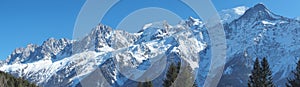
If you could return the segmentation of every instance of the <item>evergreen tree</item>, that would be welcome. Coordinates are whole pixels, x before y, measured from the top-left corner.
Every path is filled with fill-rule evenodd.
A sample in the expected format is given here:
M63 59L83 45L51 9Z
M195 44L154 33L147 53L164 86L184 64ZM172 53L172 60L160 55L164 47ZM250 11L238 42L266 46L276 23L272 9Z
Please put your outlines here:
M138 82L138 86L136 87L143 87L143 82Z
M150 82L146 82L146 86L143 87L153 87L153 85L152 81L148 81Z
M16 78L13 76L9 74L3 73L5 72L0 71L0 87L38 87L34 84L33 84L26 80L23 79L25 78Z
M178 62L177 65L177 73L176 71L177 75L180 71L181 66L181 62Z
M255 60L253 68L252 73L250 76L250 79L248 81L248 87L273 87L275 86L272 80L272 73L269 66L268 62L266 58L262 58L264 59L261 62L261 66L259 61L257 57L256 59L257 60Z
M196 81L194 81L193 87L198 87L198 83L197 85Z
M179 67L178 65L180 65L180 63L179 61L177 64L177 67L174 63L171 63L171 64L168 69L166 76L166 80L165 78L163 85L165 87L170 87L175 80L177 76L177 75L179 72L178 68L179 70L180 68L180 66Z
M260 87L274 87L274 84L272 80L272 73L269 66L268 62L266 58L263 58L262 62L261 60L261 80L262 86Z
M194 83L195 75L194 76L193 71L191 67L189 66L188 66L181 67L182 71L177 75L180 75L176 78L178 79L174 84L174 86L179 87L193 87Z
M138 83L138 87L153 87L152 81L147 81L149 82L140 82Z
M292 79L288 78L288 82L286 84L287 87L300 87L300 60L298 60L297 66L295 71L292 71L292 72L294 76L294 78Z
M260 76L261 78L260 74L261 70L260 64L258 58L255 59L257 60L255 60L253 68L252 73L250 76L250 79L248 81L248 87L261 87L262 83L261 85Z

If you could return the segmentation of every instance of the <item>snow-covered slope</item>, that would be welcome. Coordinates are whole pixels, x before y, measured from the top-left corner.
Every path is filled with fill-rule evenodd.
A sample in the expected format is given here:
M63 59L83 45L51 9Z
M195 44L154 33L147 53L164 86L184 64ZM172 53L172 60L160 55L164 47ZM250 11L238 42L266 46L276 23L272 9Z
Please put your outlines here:
M270 64L271 69L273 73L274 82L279 86L285 86L285 82L290 74L291 76L291 70L295 69L296 62L299 58L300 54L298 52L300 49L299 43L300 43L299 35L300 27L300 22L297 20L287 18L277 15L273 13L269 10L262 4L258 4L246 11L245 14L240 17L229 24L225 25L225 29L227 38L227 42L228 47L227 52L228 56L227 61L227 67L223 76L220 86L231 85L238 86L242 85L247 87L247 82L253 62L256 57L261 58L266 57Z
M75 41L71 41L64 39L56 40L51 38L46 41L40 46L30 44L25 48L18 48L9 56L4 65L0 67L0 70L10 73L18 77L23 77L41 86L70 86L83 85L83 83L79 83L79 81L83 81L98 69L101 69L104 76L110 85L116 86L135 85L135 82L126 78L126 75L120 73L116 67L134 67L143 70L151 66L146 62L160 62L161 59L157 60L157 56L164 55L169 60L167 63L178 61L182 59L186 60L189 66L194 70L198 69L198 58L199 54L191 55L191 52L199 52L206 49L207 45L203 38L201 28L190 29L193 26L198 26L202 24L198 19L191 18L177 25L173 26L170 25L165 22L160 22L152 23L151 26L147 26L137 33L127 33L126 31L118 30L112 30L110 27L100 24L93 29L90 34L89 34L81 40ZM165 76L161 76L155 81L160 82ZM134 71L127 70L124 70L129 74L134 74ZM162 85L160 83L156 85Z
M9 64L27 63L35 62L41 60L53 60L51 61L59 60L63 58L71 55L71 43L73 42L66 39L61 39L57 40L53 38L51 38L46 41L45 40L41 46L39 46L32 44L27 45L27 47L25 48L19 48L15 49L11 55L10 54L6 60L6 63Z
M209 69L211 53L209 36L203 23L198 19L195 19L191 18L172 26L165 22L158 22L147 24L138 33L130 33L120 30L114 30L107 26L100 24L93 29L87 36L80 40L74 41L63 39L56 40L51 38L44 42L41 46L30 44L25 48L17 48L2 64L0 70L10 73L18 77L23 77L41 86L72 86L85 85L81 82L89 81L95 74L103 74L102 78L96 80L107 81L108 83L101 86L113 85L112 86L130 86L138 84L135 81L128 79L124 73L120 73L117 68L121 66L126 67L133 67L142 70L149 68L151 62L158 62L156 57L166 57L167 63L179 61L183 59L187 61L190 67L198 71L197 80L198 85L202 86ZM253 62L256 57L260 58L267 57L271 65L275 83L279 86L284 86L286 79L294 68L296 62L299 58L300 45L300 21L277 15L273 13L262 4L258 4L251 8L241 7L221 11L220 14L225 29L227 46L227 57L225 70L219 85L220 87L229 86L239 87L243 86L247 86L247 82ZM164 74L153 80L153 83L160 87L164 78L165 70L163 70ZM140 76L131 74L136 71L128 70L127 75L136 76ZM197 52L197 55L191 55L187 52Z

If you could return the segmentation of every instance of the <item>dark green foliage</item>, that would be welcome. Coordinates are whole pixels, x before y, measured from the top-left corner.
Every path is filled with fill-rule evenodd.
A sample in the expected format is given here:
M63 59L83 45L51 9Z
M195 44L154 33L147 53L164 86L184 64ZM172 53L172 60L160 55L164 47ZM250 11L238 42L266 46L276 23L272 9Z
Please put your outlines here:
M165 78L163 85L165 87L170 87L175 80L179 72L180 68L180 63L179 61L177 65L176 65L173 63L172 62L168 69L166 76L166 80Z
M170 65L166 74L166 79L164 80L163 87L171 87L172 85L178 87L176 86L181 87L198 87L198 86L194 80L193 74L194 73L189 71L192 71L192 68L188 66L183 67L181 66L181 62L176 63L178 64L171 63L171 65ZM180 81L175 82L176 79L180 79ZM178 78L179 73L180 75ZM183 69L182 70L182 71L179 70Z
M195 82L197 81L195 81L192 87L198 87L198 84Z
M16 78L13 76L9 74L3 73L5 72L0 71L0 87L37 87L36 85L29 82L28 81L21 78Z
M178 74L180 72L181 62L178 62L176 68L177 66L177 72L176 73Z
M248 81L248 87L274 87L274 85L272 81L272 75L271 75L272 73L269 67L268 61L264 57L261 63L261 66L257 57L256 60L255 60L253 68L252 73L250 76L250 79Z
M248 81L248 87L260 87L261 83L260 82L260 74L261 70L258 58L255 59L257 60L255 60L252 72L251 76L250 74L250 79Z
M289 78L288 77L288 82L286 84L287 87L300 87L300 60L298 60L297 66L295 71L292 71L292 72L294 76L294 78L293 79Z
M177 87L193 87L195 81L194 80L195 78L193 74L192 69L190 66L185 66L181 67L182 71L177 75L180 75L176 78L179 80L175 81L174 85Z
M149 82L140 82L138 83L138 87L153 87L153 85L152 81L147 81Z
M263 58L262 62L261 60L261 81L263 86L261 87L274 87L274 84L272 80L273 80L272 77L272 73L269 66L268 62L266 58Z

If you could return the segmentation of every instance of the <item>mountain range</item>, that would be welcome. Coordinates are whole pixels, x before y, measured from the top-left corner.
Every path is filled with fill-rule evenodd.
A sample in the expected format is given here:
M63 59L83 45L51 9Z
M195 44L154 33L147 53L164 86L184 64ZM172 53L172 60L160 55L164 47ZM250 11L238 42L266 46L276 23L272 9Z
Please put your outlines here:
M210 38L204 23L201 20L192 17L182 21L176 25L169 25L166 21L150 23L137 33L131 33L121 30L115 30L106 25L100 24L93 29L87 36L80 40L57 39L51 38L45 41L40 46L32 44L27 45L25 48L17 48L9 55L5 61L1 61L0 66L0 70L13 75L16 77L21 77L39 85L47 87L51 86L72 86L70 87L87 85L100 86L128 86L137 85L136 81L129 79L127 75L134 77L139 75L134 75L135 70L128 70L123 73L118 69L121 67L133 67L139 70L145 70L151 68L151 63L161 63L160 58L166 59L165 68L171 63L185 59L188 65L193 71L197 72L196 77L196 83L202 86L209 70L211 57L211 53ZM299 58L300 45L300 21L296 19L284 17L273 13L262 4L257 4L250 8L244 6L226 10L219 12L221 17L225 32L227 45L226 56L226 63L223 74L218 86L222 87L226 86L241 87L246 87L253 63L256 58L261 58L266 57L270 64L274 83L280 87L285 86L286 79L291 76L291 71L295 69L296 62ZM152 81L156 86L162 86L162 81L165 77L166 69L155 71L162 74ZM101 75L95 79L92 77L96 75ZM190 54L190 52L196 52L196 55ZM90 82L104 82L95 84ZM146 71L139 74L146 74Z

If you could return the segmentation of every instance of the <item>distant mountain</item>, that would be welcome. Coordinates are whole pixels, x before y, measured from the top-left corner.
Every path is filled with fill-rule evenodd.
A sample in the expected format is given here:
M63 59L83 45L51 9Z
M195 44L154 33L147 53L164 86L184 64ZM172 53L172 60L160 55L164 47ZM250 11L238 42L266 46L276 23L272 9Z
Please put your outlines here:
M153 23L136 33L131 33L121 30L112 30L110 27L100 24L93 29L88 35L81 40L76 41L72 41L64 39L54 40L56 39L51 38L46 41L40 46L30 44L25 48L18 48L9 56L0 70L10 73L17 77L23 77L41 86L68 86L83 85L77 81L79 80L83 80L89 76L87 75L94 73L94 69L101 69L105 76L104 80L109 80L108 83L115 86L134 85L137 83L124 77L121 73L117 71L115 63L133 63L129 66L135 66L139 69L145 69L151 66L146 62L161 62L155 58L162 54L166 56L169 61L168 64L172 61L178 61L182 58L184 58L190 62L189 64L196 64L199 62L193 61L198 59L187 53L195 51L198 52L205 49L207 46L202 37L202 29L198 28L191 31L190 27L195 26L199 26L202 24L196 19L191 18L176 26L172 26L164 22L159 22ZM156 83L162 85L161 81L164 77L160 77ZM120 57L126 58L119 61L112 60ZM190 65L191 69L196 69L198 65ZM192 49L188 50L184 47L188 47L192 45ZM193 42L189 44L183 42L187 41ZM176 39L179 37L184 39Z
M71 43L73 42L66 39L61 39L57 40L53 38L51 38L46 41L45 40L41 46L40 46L32 44L27 45L27 47L25 48L19 48L15 49L11 55L9 55L5 62L8 64L16 64L20 63L23 64L35 62L41 60L53 60L53 61L62 59L63 58L67 57L71 55Z
M105 25L100 24L93 29L87 36L80 40L74 41L75 40L60 39L58 40L51 38L44 42L41 46L29 44L26 48L18 48L10 55L0 68L0 70L11 74L17 77L22 77L41 86L77 86L84 85L79 81L85 81L91 79L92 75L102 73L104 77L93 81L96 82L106 81L109 83L101 86L109 85L116 86L130 86L137 85L137 82L130 80L120 73L116 67L120 67L118 64L129 64L121 67L135 67L138 69L144 70L150 67L149 62L160 62L155 58L164 54L167 60L167 64L184 59L189 60L188 64L194 71L198 71L197 78L197 85L202 86L209 70L211 55L210 41L208 33L203 23L197 19L191 17L176 25L172 26L165 22L158 22L147 24L138 33L130 33L120 30L115 30ZM228 86L239 87L246 87L248 78L253 62L256 57L260 58L267 57L273 73L274 83L280 87L285 86L286 78L290 76L292 71L295 67L296 62L299 58L300 44L299 32L300 28L300 21L277 15L273 13L262 4L258 4L253 7L249 8L243 6L231 9L221 11L220 15L224 24L227 46L227 58L224 73L219 84L220 87ZM164 76L160 76L152 82L156 85L161 87ZM197 55L191 55L187 52L197 52ZM123 58L117 61L115 60L119 58ZM194 56L200 56L200 59ZM200 60L200 62L194 61L195 60ZM129 74L134 72L128 71ZM188 49L185 47L191 47Z

